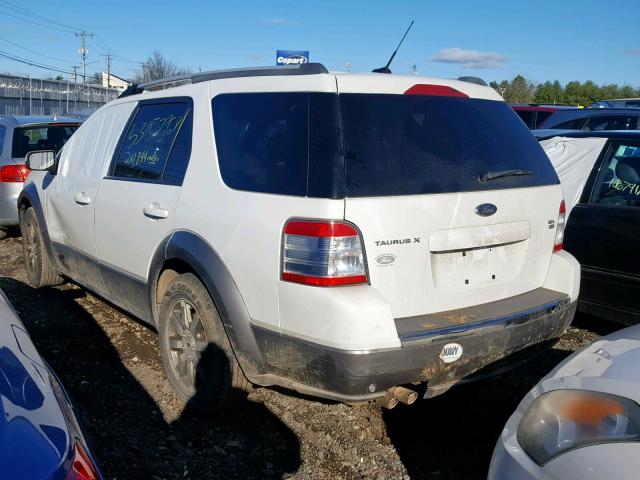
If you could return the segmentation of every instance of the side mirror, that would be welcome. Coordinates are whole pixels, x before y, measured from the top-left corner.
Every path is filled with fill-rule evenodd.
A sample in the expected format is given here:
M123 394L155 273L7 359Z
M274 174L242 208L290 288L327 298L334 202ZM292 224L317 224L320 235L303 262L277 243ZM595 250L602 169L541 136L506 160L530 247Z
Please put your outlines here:
M31 170L38 171L46 171L51 169L55 164L55 152L51 150L44 150L42 151L34 151L28 152L25 158L25 162L27 167Z

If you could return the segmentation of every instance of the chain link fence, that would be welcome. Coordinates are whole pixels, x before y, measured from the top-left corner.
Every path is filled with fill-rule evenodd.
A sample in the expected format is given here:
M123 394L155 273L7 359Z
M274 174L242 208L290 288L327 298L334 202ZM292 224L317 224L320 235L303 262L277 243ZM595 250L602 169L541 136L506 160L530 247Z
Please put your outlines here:
M0 74L0 115L58 115L95 109L116 98L121 92L117 89L91 85L83 85L61 80L46 80Z

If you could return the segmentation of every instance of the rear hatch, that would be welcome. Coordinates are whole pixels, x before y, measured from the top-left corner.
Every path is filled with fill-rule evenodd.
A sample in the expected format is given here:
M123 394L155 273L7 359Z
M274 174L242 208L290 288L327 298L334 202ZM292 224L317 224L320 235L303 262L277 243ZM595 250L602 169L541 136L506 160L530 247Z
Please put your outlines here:
M556 174L538 143L507 104L492 98L487 90L473 85L473 91L490 99L470 98L452 86L418 86L393 94L387 85L383 93L358 92L353 81L341 82L339 76L338 83L344 147L346 178L345 219L354 223L361 231L367 257L371 285L390 303L395 319L462 308L503 299L541 287L544 283L553 248L561 194Z

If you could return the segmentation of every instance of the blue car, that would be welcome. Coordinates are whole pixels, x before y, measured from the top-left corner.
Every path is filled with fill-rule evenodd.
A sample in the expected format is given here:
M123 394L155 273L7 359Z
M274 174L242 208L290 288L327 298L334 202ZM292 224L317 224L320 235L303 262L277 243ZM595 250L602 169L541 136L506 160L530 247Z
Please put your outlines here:
M588 108L584 109L566 109L558 110L550 116L541 124L536 128L541 129L580 130L588 131L631 130L640 129L640 108Z
M38 479L65 480L101 480L102 476L90 451L76 419L73 408L67 395L54 373L42 359L35 348L24 326L2 291L0 292L0 479L7 480L15 479L26 480Z

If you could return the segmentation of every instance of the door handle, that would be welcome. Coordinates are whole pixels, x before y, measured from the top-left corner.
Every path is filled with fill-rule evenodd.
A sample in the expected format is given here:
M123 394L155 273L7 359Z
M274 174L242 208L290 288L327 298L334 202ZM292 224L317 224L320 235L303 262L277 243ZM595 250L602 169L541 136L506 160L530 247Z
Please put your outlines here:
M89 205L91 202L91 198L84 193L86 192L78 192L74 197L75 202L80 205Z
M167 209L163 209L157 202L155 202L143 208L144 215L150 218L155 219L165 219L169 217L169 212Z

